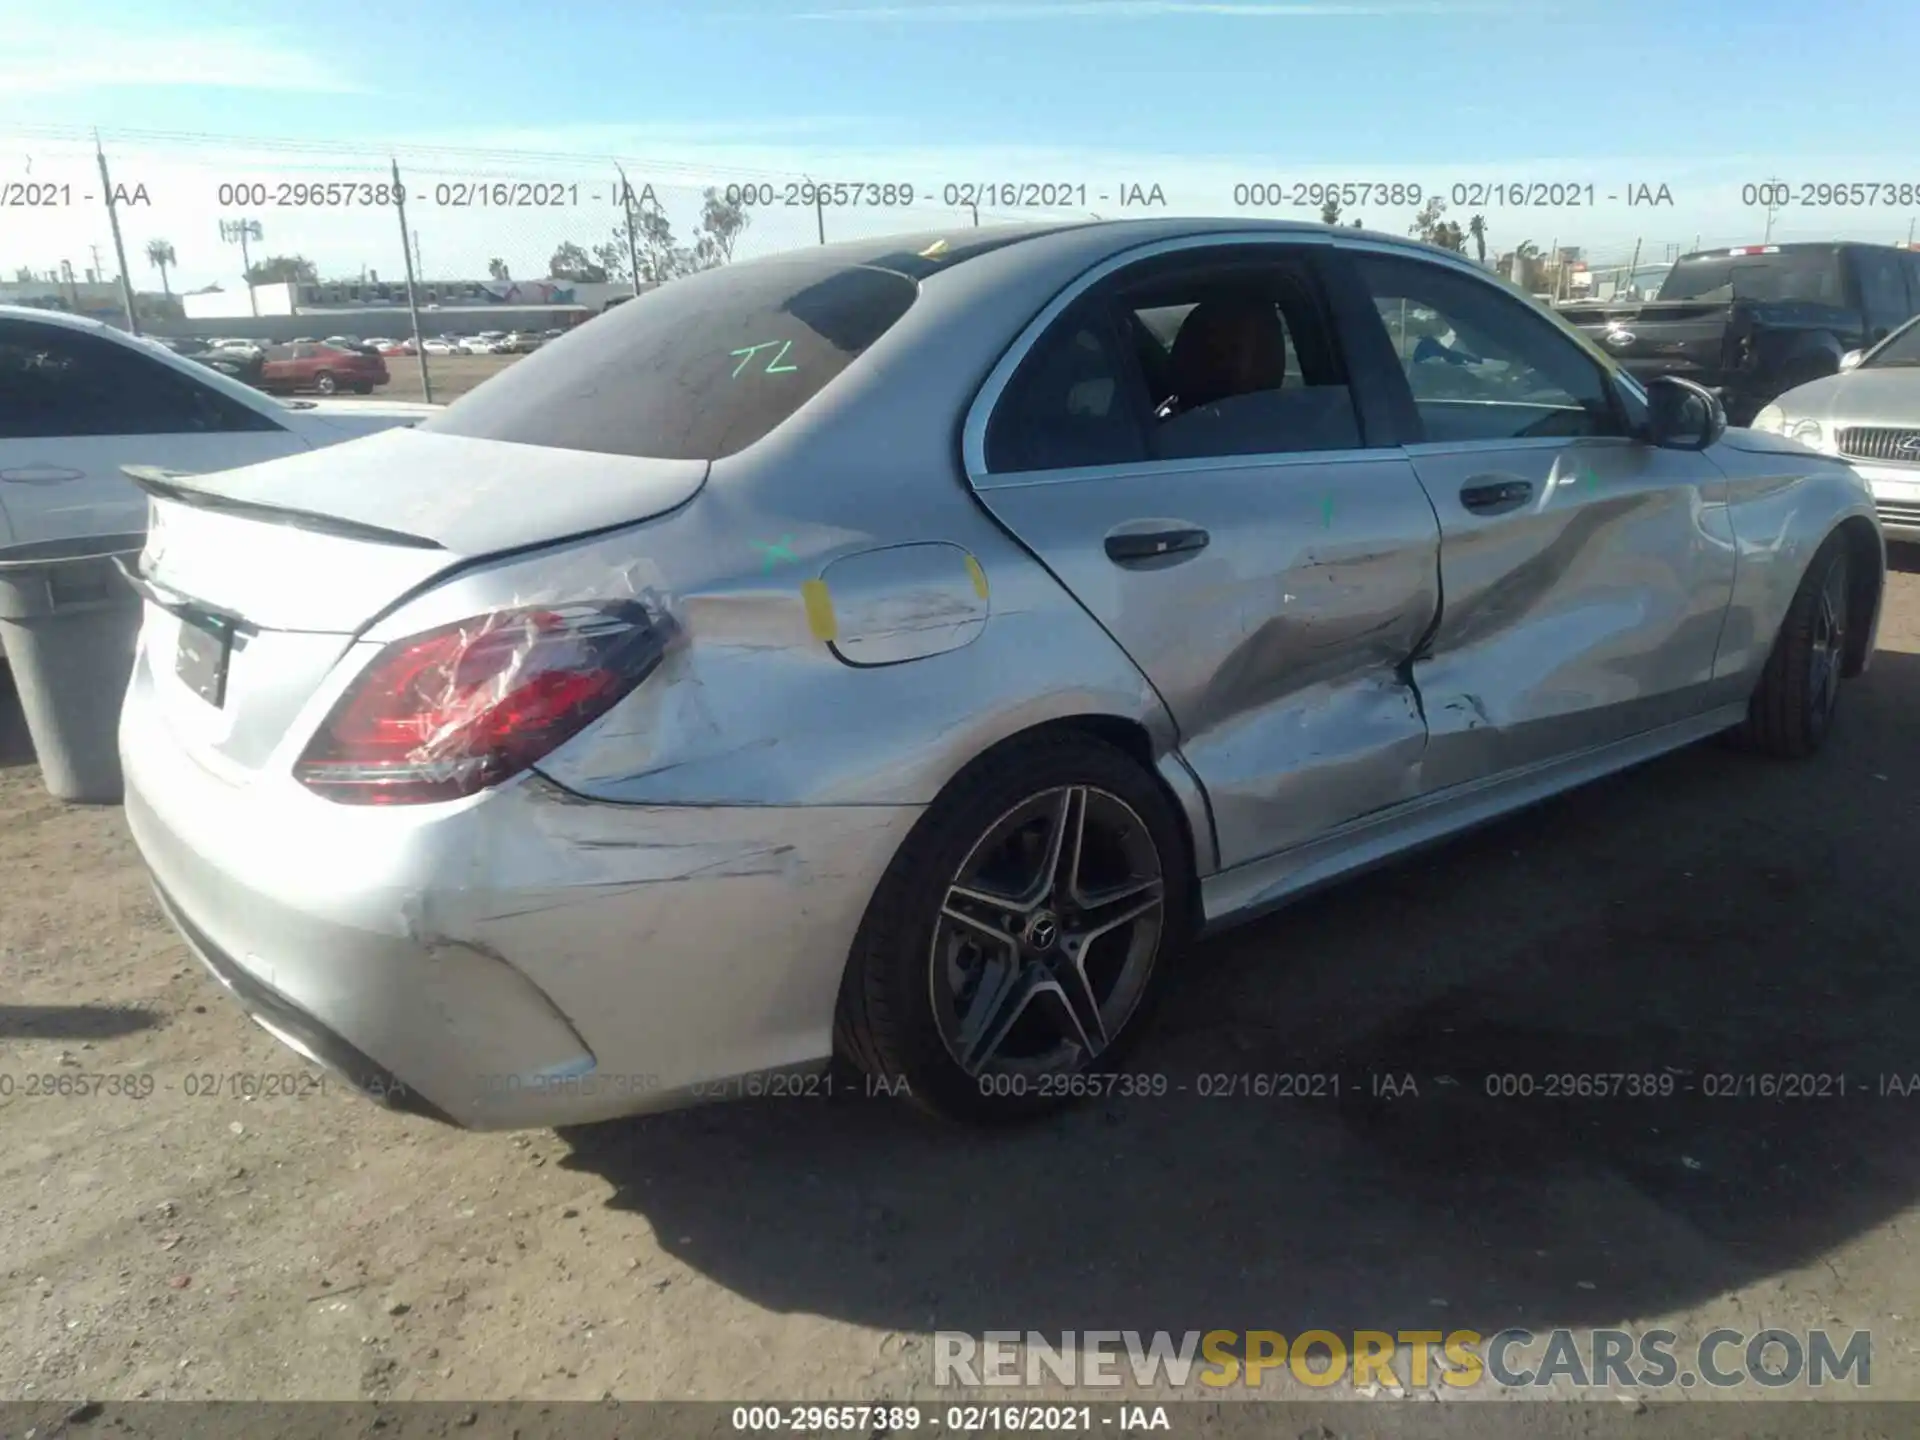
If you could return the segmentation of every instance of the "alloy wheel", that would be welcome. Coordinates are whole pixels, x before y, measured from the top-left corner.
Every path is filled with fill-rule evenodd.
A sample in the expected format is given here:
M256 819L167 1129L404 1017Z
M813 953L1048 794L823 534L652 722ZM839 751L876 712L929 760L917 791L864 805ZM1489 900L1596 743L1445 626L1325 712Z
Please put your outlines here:
M1846 567L1844 563L1835 563L1829 567L1815 607L1812 623L1809 664L1809 691L1814 714L1824 721L1836 707L1844 654L1846 602Z
M953 1059L970 1078L997 1072L1071 1072L1097 1057L1117 1040L1147 989L1166 929L1165 880L1149 827L1127 802L1093 785L1070 785L1037 793L1007 812L983 833L946 887L931 946L929 977L935 1021Z

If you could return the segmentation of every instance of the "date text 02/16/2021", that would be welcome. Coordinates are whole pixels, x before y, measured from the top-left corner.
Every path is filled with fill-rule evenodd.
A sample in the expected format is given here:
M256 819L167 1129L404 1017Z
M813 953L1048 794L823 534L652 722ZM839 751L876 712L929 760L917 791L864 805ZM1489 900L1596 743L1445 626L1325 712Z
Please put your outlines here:
M1532 181L1459 181L1433 185L1409 181L1293 181L1269 179L1238 182L1231 189L1231 203L1239 209L1300 209L1331 206L1343 208L1366 206L1415 208L1438 201L1460 209L1593 209L1611 205L1670 208L1676 203L1670 186L1663 182L1631 182L1603 185L1590 180Z

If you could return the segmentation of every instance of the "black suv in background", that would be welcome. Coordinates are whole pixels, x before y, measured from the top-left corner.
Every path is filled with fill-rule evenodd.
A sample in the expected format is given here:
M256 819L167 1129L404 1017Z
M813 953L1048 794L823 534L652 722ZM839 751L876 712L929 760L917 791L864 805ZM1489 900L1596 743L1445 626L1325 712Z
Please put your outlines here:
M1732 424L1744 425L1777 396L1806 382L1836 373L1845 353L1874 344L1920 310L1920 252L1864 243L1824 242L1746 246L1688 254L1673 264L1653 301L1563 303L1556 310L1643 379L1663 374L1679 375L1720 391Z

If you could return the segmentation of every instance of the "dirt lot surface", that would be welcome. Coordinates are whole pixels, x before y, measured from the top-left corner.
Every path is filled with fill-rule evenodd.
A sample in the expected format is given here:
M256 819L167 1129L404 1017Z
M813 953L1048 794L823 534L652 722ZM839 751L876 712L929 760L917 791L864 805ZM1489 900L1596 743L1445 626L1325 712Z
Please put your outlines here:
M473 355L469 356L426 356L433 402L448 404L515 362L520 356ZM378 398L399 401L419 401L427 398L420 374L419 358L412 356L387 356L386 361L390 377L389 383L375 392Z
M1875 1396L1920 1398L1920 1264L1906 1228L1920 1192L1920 1100L1881 1094L1882 1077L1920 1075L1920 555L1901 554L1874 672L1848 689L1834 744L1809 764L1768 763L1705 745L1562 799L1201 948L1137 1064L1188 1088L1162 1099L1093 1104L1025 1131L989 1135L937 1128L885 1100L775 1101L719 1107L562 1134L471 1135L391 1114L328 1085L241 1016L162 925L116 809L64 808L41 790L8 693L0 700L0 1215L0 1398L932 1398L933 1330L1437 1329L1611 1325L1871 1330ZM1687 1077L1845 1074L1846 1098L1490 1099L1481 1076L1671 1071ZM1197 1098L1201 1074L1337 1071L1341 1099ZM31 1076L151 1076L148 1095L27 1095ZM246 1075L305 1077L299 1094L243 1099ZM1369 1076L1412 1076L1419 1093L1376 1099ZM1308 1393L1270 1374L1263 1395Z

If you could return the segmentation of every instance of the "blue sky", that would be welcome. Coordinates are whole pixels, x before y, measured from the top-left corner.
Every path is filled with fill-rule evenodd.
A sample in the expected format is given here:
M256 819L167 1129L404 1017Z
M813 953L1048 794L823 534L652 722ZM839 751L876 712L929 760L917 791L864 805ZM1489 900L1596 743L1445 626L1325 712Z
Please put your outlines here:
M409 174L557 176L544 155L619 156L696 194L700 181L804 173L836 178L997 178L1160 182L1180 209L1228 212L1233 179L1478 179L1671 184L1678 203L1670 216L1526 214L1492 216L1508 240L1578 230L1595 244L1628 245L1651 226L1670 242L1743 237L1761 218L1738 204L1740 182L1770 178L1920 183L1920 89L1860 82L1882 68L1834 57L1901 54L1920 33L1920 7L1909 0L1663 0L1295 0L664 0L537 6L525 0L425 0L377 7L346 0L306 11L221 0L49 5L0 0L0 180L80 165L73 145L96 125L112 138L119 173L163 176L179 226L210 228L212 197L193 175L334 172L318 147L337 142L358 174L387 149L414 149ZM541 250L551 217L499 216L494 243L465 217L436 216L450 257L507 244ZM1798 212L1778 218L1776 236L1853 229L1892 239L1914 216L1884 206L1869 213ZM0 268L39 261L14 250L73 244L50 216L0 212ZM331 246L331 216L290 218L307 248ZM302 140L302 150L240 148L253 137ZM1368 224L1403 230L1406 216L1379 211Z

